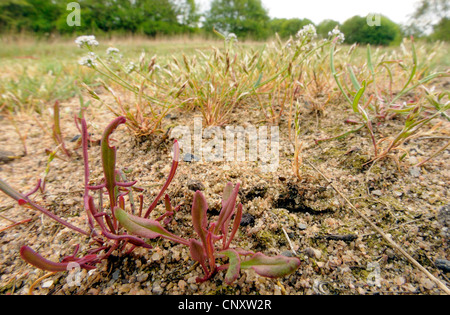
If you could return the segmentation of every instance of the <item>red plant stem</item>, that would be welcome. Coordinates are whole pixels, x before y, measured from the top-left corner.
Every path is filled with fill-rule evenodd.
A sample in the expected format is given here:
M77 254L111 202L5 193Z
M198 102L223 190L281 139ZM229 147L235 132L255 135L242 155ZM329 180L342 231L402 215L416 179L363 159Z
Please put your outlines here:
M169 175L169 176L165 184L160 192L148 209L144 216L144 218L148 218L151 213L155 208L157 204L163 195L173 179L177 169L179 162L179 145L177 141L178 140L175 140L174 147L174 156L171 169Z
M30 200L25 196L12 188L7 183L0 179L0 186L2 191L7 195L18 202L22 206L26 205L31 208L37 210L56 221L65 226L71 229L84 235L89 235L89 233L65 221L57 216L46 209L36 204Z
M27 203L29 205L33 208L39 211L53 219L63 225L71 229L84 235L88 236L91 234L65 221L57 216L46 209L30 201L31 200L24 199Z
M5 228L1 229L0 228L0 232L3 232L9 229L22 224L30 222L33 219L26 219L24 220L23 220L19 222L17 222Z
M138 217L141 217L142 215L143 205L143 201L144 197L141 193L141 195L139 195L139 199L140 203L139 208Z
M37 184L35 188L26 194L24 195L27 197L31 196L32 195L38 191L41 186L41 181L42 183L41 179L39 179Z
M81 120L82 129L81 134L82 132L82 148L83 152L84 170L84 184L85 188L84 193L84 204L85 210L89 208L88 202L89 192L89 170L88 149L88 136L86 120L83 117Z
M206 252L207 254L210 267L211 273L214 273L216 269L215 259L214 254L214 246L212 238L212 233L213 232L209 231L206 241L207 243L205 244L206 248Z

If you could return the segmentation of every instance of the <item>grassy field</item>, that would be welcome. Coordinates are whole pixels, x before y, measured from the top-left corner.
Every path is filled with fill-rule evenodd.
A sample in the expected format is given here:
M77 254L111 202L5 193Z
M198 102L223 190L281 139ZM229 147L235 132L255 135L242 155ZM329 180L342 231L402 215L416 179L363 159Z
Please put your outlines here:
M314 39L305 32L287 41L276 38L266 43L235 41L234 37L209 41L193 38L163 39L152 40L129 37L117 38L79 39L80 49L74 39L39 40L22 36L0 38L0 180L0 223L0 294L24 294L35 291L40 294L431 294L448 293L448 270L439 266L449 259L448 183L450 179L449 158L450 62L447 44L414 42L406 38L400 47L345 46L331 40L325 41ZM127 233L141 235L114 216L115 204L129 212L137 210L137 198L131 194L145 191L140 202L150 204L172 172L170 155L173 143L169 132L178 126L193 127L195 117L202 118L203 127L252 126L279 127L279 164L276 171L267 173L260 170L263 161L187 161L183 154L167 193L179 209L175 211L161 201L154 211L166 228L181 237L153 240L154 250L148 251L142 241L127 239ZM201 236L200 222L191 216L192 205L202 197L196 190L202 191L209 203L208 219L221 218L222 196L235 196L243 206L221 224L229 224L232 216L241 220L235 239L237 247L277 258L262 260L266 269L250 268L252 261L236 250L217 255L219 237L207 236L213 246L204 245L204 256L195 244L182 240ZM44 273L23 261L18 253L28 253L28 261L43 262L23 245L38 249L41 255L62 264L75 257L69 256L77 243L81 252L98 268L90 273L84 270L81 286L67 286L63 273ZM114 132L113 139L118 148L117 165L106 167L100 155L108 148L98 146L103 131L113 119L128 126ZM107 172L138 183L112 183L119 196L99 197L100 213L85 201L90 192L106 192ZM280 279L266 279L268 261L286 266L300 262L299 270L280 271ZM226 273L212 262L216 258L219 265L226 259L242 264L242 275ZM367 280L374 271L373 263L381 267L380 283ZM40 265L50 271L63 267L45 262ZM242 184L240 193L227 186L227 182ZM98 232L82 233L71 224ZM19 192L42 191L32 198ZM50 221L48 213L55 213L59 219ZM208 267L203 264L207 255Z
M47 106L57 100L66 100L77 95L79 89L77 82L83 82L91 86L96 86L96 79L100 77L95 72L79 66L78 60L85 52L77 47L74 42L75 38L69 39L40 40L32 37L19 35L15 36L0 37L0 55L1 83L0 87L1 103L7 103L8 108L15 109L21 109L41 111L43 107ZM131 36L117 39L102 39L98 49L105 51L109 47L118 47L125 58L136 60L143 51L152 56L157 55L159 60L165 61L173 56L178 58L183 54L189 55L195 54L198 49L206 50L217 44L222 45L219 41L206 41L202 39L192 39L188 38L151 40L144 38ZM247 46L263 45L251 43Z

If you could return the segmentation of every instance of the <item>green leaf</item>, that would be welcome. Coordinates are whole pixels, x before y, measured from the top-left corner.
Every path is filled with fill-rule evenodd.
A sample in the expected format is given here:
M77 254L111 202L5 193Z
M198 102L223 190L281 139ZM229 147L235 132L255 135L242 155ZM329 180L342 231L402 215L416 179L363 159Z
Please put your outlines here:
M173 234L168 231L162 227L160 223L156 221L135 216L127 213L123 210L119 208L115 208L115 214L116 218L124 228L133 234L144 238L153 239L160 237L188 246L189 242L184 239Z
M359 102L364 93L366 89L366 81L364 81L362 82L362 86L359 90L355 96L355 98L352 105L354 113L359 113Z
M337 85L341 92L345 97L349 104L352 104L352 102L347 94L344 89L339 79L339 75L335 67L334 57L335 49L335 45L331 45L330 58L330 66L332 73L333 76Z
M7 195L16 201L28 199L25 196L17 191L1 179L0 180L0 191L2 191Z
M361 87L354 73L353 69L351 65L348 65L348 68L350 76L351 81L353 85L356 90L360 90L361 88Z
M227 39L226 38L226 36L221 33L214 28L213 31L215 34L223 40Z
M262 71L258 77L257 81L255 82L254 87L256 89L258 88L261 82L263 75Z
M104 174L106 182L106 188L110 194L110 197L114 199L115 203L114 191L116 180L116 175L115 171L116 163L116 148L109 145L109 137L112 133L120 124L124 124L126 121L126 117L118 117L108 125L103 134L101 142L102 161Z
M368 67L373 77L375 76L375 71L372 60L371 48L369 44L367 47L367 57Z
M300 265L300 261L298 258L281 256L271 257L266 256L261 253L257 253L252 257L246 261L241 262L241 269L247 269L251 268L258 274L264 277L272 278L276 278L283 277L292 273L297 270Z
M225 282L229 285L230 285L239 277L240 269L240 259L239 254L234 250L230 249L223 251L219 253L223 254L229 258L229 265L225 278Z

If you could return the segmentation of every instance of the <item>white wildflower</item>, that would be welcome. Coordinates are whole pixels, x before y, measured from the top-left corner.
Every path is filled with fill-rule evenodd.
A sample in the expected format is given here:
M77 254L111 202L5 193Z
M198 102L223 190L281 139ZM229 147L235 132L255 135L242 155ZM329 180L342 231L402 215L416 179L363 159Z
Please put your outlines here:
M127 66L125 68L126 73L129 74L137 69L137 65L133 62L129 62Z
M94 35L82 35L84 36L79 36L75 41L75 42L81 49L84 45L91 46L98 46L99 44Z
M233 33L229 33L226 37L226 42L238 42L238 40L237 35Z
M302 41L304 40L309 41L317 37L317 32L315 26L311 24L309 24L305 26L297 33L297 38Z
M328 33L328 36L332 38L333 40L336 39L336 41L338 44L342 44L345 40L345 35L340 31L338 27L337 27Z
M91 52L89 52L86 56L82 57L78 62L80 65L92 68L97 66L97 62L96 61L97 57L95 53Z
M119 49L113 47L109 47L108 49L107 47L106 53L109 55L119 54L120 53Z

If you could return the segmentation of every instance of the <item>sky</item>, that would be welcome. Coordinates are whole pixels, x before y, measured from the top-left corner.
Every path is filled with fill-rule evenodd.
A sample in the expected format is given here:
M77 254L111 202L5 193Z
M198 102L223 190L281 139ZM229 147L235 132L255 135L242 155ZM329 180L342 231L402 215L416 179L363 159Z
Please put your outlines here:
M332 19L342 23L346 20L356 15L365 16L372 13L377 14L382 14L397 23L406 23L411 15L415 10L418 0L262 0L263 5L268 9L270 17L275 18L307 18L317 24L326 19ZM207 9L208 3L212 0L200 0L203 9Z

